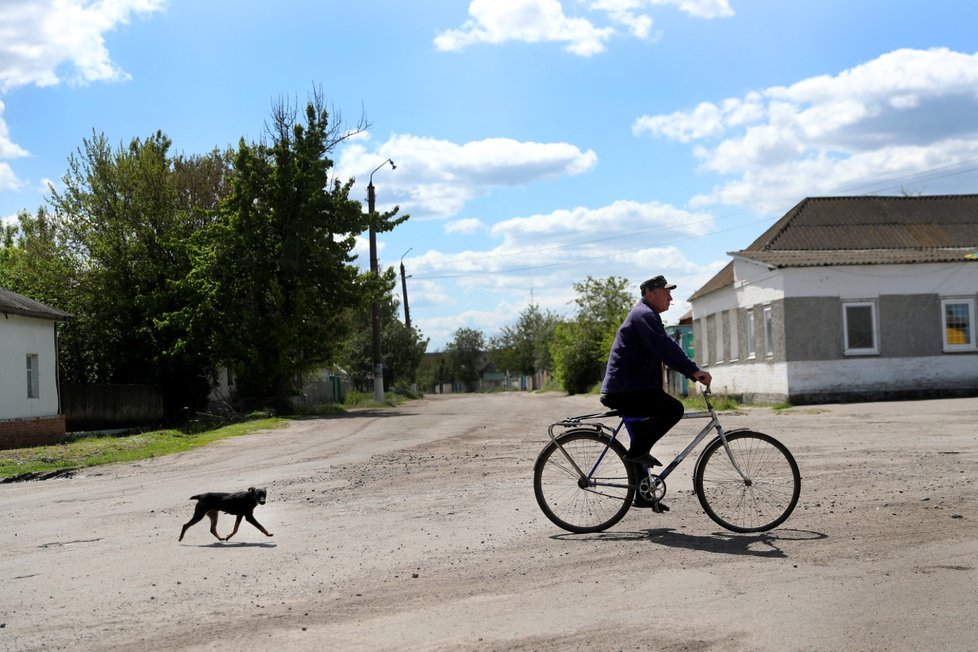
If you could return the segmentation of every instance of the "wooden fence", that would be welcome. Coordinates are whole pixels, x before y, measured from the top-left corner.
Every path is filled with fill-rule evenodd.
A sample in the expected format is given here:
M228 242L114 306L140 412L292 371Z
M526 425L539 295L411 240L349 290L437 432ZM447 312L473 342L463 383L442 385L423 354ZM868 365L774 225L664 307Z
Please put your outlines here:
M65 415L67 432L114 429L162 424L164 417L164 404L160 387L153 385L103 385L62 383L61 388L62 413Z

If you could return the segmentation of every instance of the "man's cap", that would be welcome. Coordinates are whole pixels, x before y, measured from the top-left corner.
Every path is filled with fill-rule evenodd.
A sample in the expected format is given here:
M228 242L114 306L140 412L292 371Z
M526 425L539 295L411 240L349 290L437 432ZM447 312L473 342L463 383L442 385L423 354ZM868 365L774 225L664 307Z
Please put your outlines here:
M665 277L661 275L656 276L651 278L642 283L640 287L642 294L650 290L663 289L671 290L677 287L675 284L669 284Z

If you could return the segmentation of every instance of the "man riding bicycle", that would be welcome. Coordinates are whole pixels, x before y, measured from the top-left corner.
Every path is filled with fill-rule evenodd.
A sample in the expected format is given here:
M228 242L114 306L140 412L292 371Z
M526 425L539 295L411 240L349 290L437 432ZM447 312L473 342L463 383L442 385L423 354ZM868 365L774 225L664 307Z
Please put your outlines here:
M641 421L625 422L632 440L624 461L643 467L662 466L650 453L652 446L683 418L684 405L664 391L662 385L662 363L693 380L709 386L712 380L711 374L699 368L665 331L660 314L669 309L672 301L671 291L678 286L668 283L664 276L658 275L640 284L641 299L630 311L619 328L610 351L604 380L601 389L601 403L627 417L647 417ZM647 500L639 494L635 502L635 507L653 507L660 511L668 511L667 506Z

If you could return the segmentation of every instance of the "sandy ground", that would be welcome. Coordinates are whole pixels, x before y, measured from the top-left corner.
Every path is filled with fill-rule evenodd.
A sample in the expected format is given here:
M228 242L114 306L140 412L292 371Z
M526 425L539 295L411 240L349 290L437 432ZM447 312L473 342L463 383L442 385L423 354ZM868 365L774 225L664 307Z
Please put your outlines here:
M594 396L502 394L432 397L397 408L293 422L289 428L222 441L205 449L139 463L101 467L70 478L0 485L0 650L641 650L973 650L978 640L978 426L978 399L798 407L780 412L759 408L723 418L727 428L750 426L780 438L794 452L803 474L802 501L783 527L761 535L736 535L719 529L701 510L690 486L694 455L669 478L668 514L633 509L615 528L601 534L573 535L557 530L540 512L532 495L532 467L551 420L601 409ZM204 491L234 491L266 485L270 500L255 515L275 536L269 539L245 522L231 543L216 542L204 520L176 541L194 506L188 496ZM703 421L682 422L654 451L662 459L678 452ZM234 520L223 515L218 530L227 534Z

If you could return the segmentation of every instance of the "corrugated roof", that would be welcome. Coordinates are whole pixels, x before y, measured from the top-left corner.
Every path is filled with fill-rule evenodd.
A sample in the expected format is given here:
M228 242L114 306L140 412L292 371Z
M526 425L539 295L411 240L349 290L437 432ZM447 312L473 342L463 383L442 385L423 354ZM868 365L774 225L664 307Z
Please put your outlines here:
M978 261L978 195L946 195L942 196L892 197L872 196L807 198L794 207L744 250L729 252L733 256L756 261L775 268L848 265L898 264L938 262ZM733 284L733 267L731 263L694 293L692 299Z
M69 313L56 309L14 292L0 288L0 314L15 314L30 317L55 320L62 320L72 317Z

